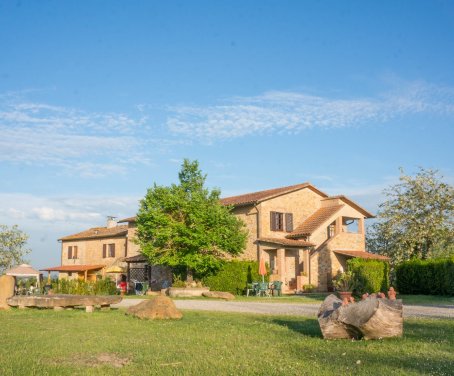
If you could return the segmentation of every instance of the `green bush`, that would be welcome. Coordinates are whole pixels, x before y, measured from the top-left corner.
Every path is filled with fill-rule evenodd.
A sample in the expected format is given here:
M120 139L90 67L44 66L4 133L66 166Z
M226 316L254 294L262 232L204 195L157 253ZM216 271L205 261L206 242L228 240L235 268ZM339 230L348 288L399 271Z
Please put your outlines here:
M353 275L353 280L354 292L360 295L367 292L368 293L386 292L389 288L389 264L383 261L357 258L354 258L347 261L348 269Z
M52 289L54 293L64 294L85 295L113 295L117 293L117 290L114 282L109 279L102 279L92 282L87 282L82 280L72 279L74 280L63 279L52 282Z
M439 295L454 295L454 257L447 259L440 259L422 260L416 259L403 262L396 267L396 280L398 291L402 294L416 294Z
M248 283L252 283L254 281L262 281L262 276L258 275L259 263L254 261L230 261L225 263L221 269L215 274L205 277L202 281L205 286L209 287L213 291L224 291L239 295L244 293ZM268 275L265 276L265 281L268 281Z

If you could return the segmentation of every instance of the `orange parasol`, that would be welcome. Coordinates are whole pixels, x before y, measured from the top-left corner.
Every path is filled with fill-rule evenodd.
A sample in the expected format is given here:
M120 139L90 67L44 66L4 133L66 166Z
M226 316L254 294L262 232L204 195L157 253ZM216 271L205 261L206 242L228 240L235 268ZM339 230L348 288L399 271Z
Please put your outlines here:
M264 277L267 273L266 267L265 265L265 261L263 257L260 259L259 268L259 274L262 275L262 282L264 282Z

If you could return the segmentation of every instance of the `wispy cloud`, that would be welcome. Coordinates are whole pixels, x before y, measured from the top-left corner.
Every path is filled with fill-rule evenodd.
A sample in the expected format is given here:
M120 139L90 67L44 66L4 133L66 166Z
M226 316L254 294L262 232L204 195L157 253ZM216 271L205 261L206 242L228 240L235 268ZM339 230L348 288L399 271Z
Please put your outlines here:
M133 215L137 211L139 198L127 196L71 196L54 196L50 197L16 193L0 193L0 220L5 223L12 222L19 220L23 223L31 222L42 221L58 225L82 226L87 227L99 225L103 225L106 217L110 215L122 217L127 217Z
M144 141L142 135L145 131L149 136L152 132L147 127L147 118L142 113L139 117L134 117L121 113L102 113L90 112L46 104L32 102L9 96L1 96L0 101L0 131L2 135L0 139L0 162L8 162L49 165L54 165L86 177L95 177L124 172L129 161L136 163L148 163L149 159L144 151Z
M403 85L397 89L375 97L368 97L349 99L340 99L313 95L297 92L270 91L256 97L240 97L232 98L224 103L207 107L195 106L182 106L170 108L172 112L167 119L167 125L174 134L181 134L191 138L209 141L241 137L253 134L279 133L296 134L311 128L336 128L363 125L372 122L384 122L402 115L430 112L441 115L454 115L454 89L438 87L421 82L414 82Z

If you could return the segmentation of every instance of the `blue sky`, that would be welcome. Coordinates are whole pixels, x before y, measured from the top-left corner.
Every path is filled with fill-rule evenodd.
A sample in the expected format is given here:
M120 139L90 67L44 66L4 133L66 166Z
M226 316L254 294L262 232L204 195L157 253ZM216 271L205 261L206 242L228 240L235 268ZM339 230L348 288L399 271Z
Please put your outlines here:
M454 3L449 1L217 1L2 1L0 6L0 224L17 224L30 235L31 261L37 268L60 264L59 237L104 224L106 215L134 216L139 200L154 182L165 185L175 181L183 158L198 159L211 187L219 187L226 196L308 181L330 194L345 194L375 213L383 189L397 181L399 166L414 174L419 166L439 169L447 181L454 182L452 142L454 134Z

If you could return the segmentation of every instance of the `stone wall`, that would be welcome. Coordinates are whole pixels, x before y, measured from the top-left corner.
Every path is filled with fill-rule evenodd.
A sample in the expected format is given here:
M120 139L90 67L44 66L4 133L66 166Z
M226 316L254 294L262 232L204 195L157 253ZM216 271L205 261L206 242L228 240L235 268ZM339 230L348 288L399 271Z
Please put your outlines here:
M126 237L121 237L107 238L71 241L62 241L62 261L61 265L110 265L119 258L125 257ZM109 257L103 258L103 244L115 244L115 257ZM77 259L68 259L68 246L78 246Z

